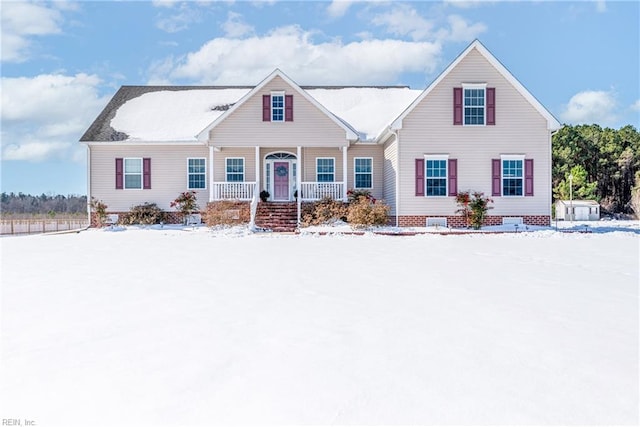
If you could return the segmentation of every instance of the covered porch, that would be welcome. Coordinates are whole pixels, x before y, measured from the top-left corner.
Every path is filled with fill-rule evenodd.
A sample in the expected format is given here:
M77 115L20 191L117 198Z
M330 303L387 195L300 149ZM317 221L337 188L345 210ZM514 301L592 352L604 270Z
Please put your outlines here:
M209 146L209 154L209 201L234 200L257 202L260 198L260 193L264 191L268 193L267 200L272 202L315 201L328 197L337 200L347 201L348 161L348 147L314 147L276 148L255 146L251 149L243 149Z

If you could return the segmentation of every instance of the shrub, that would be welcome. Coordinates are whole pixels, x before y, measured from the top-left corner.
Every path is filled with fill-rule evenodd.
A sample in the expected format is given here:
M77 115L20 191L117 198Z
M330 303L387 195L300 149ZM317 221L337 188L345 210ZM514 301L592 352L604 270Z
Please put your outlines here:
M165 221L165 213L158 207L156 203L150 203L146 202L143 204L132 207L126 217L121 221L125 224L140 224L145 225L156 224Z
M210 227L221 225L229 225L248 224L250 221L250 206L248 203L229 200L222 200L220 201L212 202L208 203L204 217L205 224Z
M199 206L197 205L196 192L194 191L187 191L182 193L173 201L170 204L171 207L176 209L182 214L183 222L186 222L189 215L198 210Z
M101 201L96 199L92 197L90 204L92 211L96 213L97 225L100 227L105 223L107 215L106 213L107 205Z
M382 201L371 201L371 199L365 196L360 196L349 204L348 211L347 220L350 225L355 228L362 228L375 225L383 225L387 224L390 207Z
M319 201L315 202L309 205L306 205L301 219L302 226L320 225L334 222L339 220L346 221L347 219L348 209L347 205L340 201L337 201L329 197L325 197Z
M475 229L480 229L486 216L488 210L493 208L489 206L489 203L493 203L492 199L485 197L483 192L473 192L468 191L464 192L460 192L456 197L456 201L459 207L456 213L461 213L467 225Z
M376 200L371 194L370 190L362 189L350 189L347 191L347 195L349 203L356 202L363 198L371 202L375 202Z

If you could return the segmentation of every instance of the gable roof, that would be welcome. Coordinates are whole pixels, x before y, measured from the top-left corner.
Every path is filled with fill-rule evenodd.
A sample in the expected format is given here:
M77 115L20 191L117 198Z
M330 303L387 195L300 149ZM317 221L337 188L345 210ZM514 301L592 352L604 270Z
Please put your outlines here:
M228 111L217 118L197 134L196 138L201 141L207 141L209 131L215 127L223 121L237 109L256 94L266 85L276 77L280 77L291 87L311 103L339 126L345 130L346 140L354 141L359 138L358 132L346 122L341 120L329 111L321 104L312 97L279 69L275 69L271 74L264 79L256 86L231 107Z
M476 38L461 54L459 54L454 60L409 106L389 127L393 130L401 129L403 119L433 90L462 60L471 52L475 49L537 110L547 121L547 128L553 131L561 128L562 126L556 118L526 89L507 69L496 57L492 55L486 47ZM381 138L386 134L384 133L377 138Z

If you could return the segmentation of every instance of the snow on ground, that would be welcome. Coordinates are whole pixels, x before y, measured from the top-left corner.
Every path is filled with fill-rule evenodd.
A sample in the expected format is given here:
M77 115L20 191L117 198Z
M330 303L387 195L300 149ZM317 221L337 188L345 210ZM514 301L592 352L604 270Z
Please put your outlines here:
M563 233L550 228L525 233L403 236L303 235L252 234L241 228L212 231L206 228L159 227L91 230L76 234L2 238L2 346L0 418L32 419L40 426L175 426L247 424L537 424L639 424L638 366L639 330L638 289L640 228L637 223L601 223L590 225L592 233Z

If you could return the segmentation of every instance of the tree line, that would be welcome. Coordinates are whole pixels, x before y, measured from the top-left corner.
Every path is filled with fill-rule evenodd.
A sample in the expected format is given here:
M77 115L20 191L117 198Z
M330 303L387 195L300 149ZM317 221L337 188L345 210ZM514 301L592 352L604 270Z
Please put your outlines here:
M34 215L45 214L51 216L85 214L87 211L87 197L83 195L70 195L66 196L62 195L43 194L36 196L20 192L16 194L12 193L2 192L0 196L0 210L3 216L18 214L30 214Z
M603 128L596 124L587 125L565 126L552 136L553 168L552 172L554 200L563 199L587 199L599 201L604 212L611 213L640 214L640 134L633 126L627 125L619 129Z

